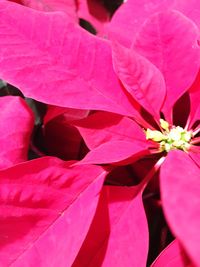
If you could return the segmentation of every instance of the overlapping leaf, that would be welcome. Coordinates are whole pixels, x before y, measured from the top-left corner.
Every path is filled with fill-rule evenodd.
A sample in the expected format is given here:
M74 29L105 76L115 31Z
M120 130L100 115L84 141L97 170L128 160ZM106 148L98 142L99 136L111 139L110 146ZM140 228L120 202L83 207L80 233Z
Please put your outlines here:
M72 22L78 22L77 12L76 11L77 7L76 4L76 0L18 0L13 2L17 2L31 8L41 11L50 12L57 11L61 11L66 13L70 17Z
M105 143L90 151L87 154L80 163L81 164L103 164L114 163L127 164L135 161L145 155L148 155L149 153L146 146L140 142L116 141L110 141L112 142Z
M171 110L173 105L176 101L193 83L199 70L200 62L200 49L197 42L199 37L199 30L193 22L180 13L175 11L165 12L159 13L150 17L143 26L134 43L133 48L139 53L150 60L162 73L165 79L167 90L166 99L163 106L163 110L166 116L171 120Z
M24 95L46 103L75 108L92 109L99 109L111 111L118 113L133 115L137 112L133 107L119 82L117 77L112 67L111 49L108 43L91 35L77 26L72 24L64 13L57 13L39 12L29 8L6 1L0 2L0 77L12 84L21 89Z
M161 188L161 196L162 198L164 211L168 222L173 232L178 239L186 250L189 255L197 266L200 266L199 258L200 252L199 246L200 238L199 226L200 222L200 198L199 194L200 190L199 167L195 163L187 154L181 151L176 150L169 153L164 163L161 167L161 174L160 178Z
M30 143L30 138L32 133L34 122L34 117L32 112L25 102L22 98L9 96L5 96L0 98L0 108L1 112L0 121L0 168L4 168L9 167L13 165L27 160L28 155L28 151Z
M122 116L110 113L104 112L98 112L82 120L76 121L72 123L79 129L81 134L87 145L91 150L86 156L81 163L112 163L122 161L129 158L134 156L139 157L144 153L148 153L148 145L146 142L145 136L140 126L136 124L133 120Z
M160 254L151 266L152 267L194 267L194 265L190 263L189 259L187 259L186 255L185 255L183 250L180 246L177 240L175 240L169 244Z
M148 228L140 192L138 187L118 187L106 186L103 191L100 200L100 202L90 229L81 249L72 267L122 267L120 266L129 267L145 267L146 265L148 246Z
M168 10L177 10L181 12L189 18L192 19L200 28L200 18L199 14L200 2L197 0L190 0L192 1L184 0L177 1L173 0L130 0L126 0L122 5L116 12L112 18L111 22L108 28L109 35L111 39L118 40L119 42L127 47L130 47L136 36L140 28L151 15L157 12L162 12Z
M30 267L34 266L43 267L49 266L70 267L85 237L96 209L98 198L104 179L105 173L100 167L92 166L81 166L71 167L69 162L64 162L58 159L49 157L39 159L20 164L0 172L0 222L0 266L4 267L11 265L17 267L25 266Z
M147 60L138 54L133 51L126 48L114 42L113 47L113 59L116 72L128 92L133 96L136 101L140 104L156 118L159 120L160 114L160 110L164 100L166 91L165 88L165 82L163 77L159 70L152 64Z
M91 115L84 119L77 121L71 123L76 126L79 130L87 145L90 149L94 149L104 143L112 141L126 141L130 142L137 141L143 143L146 141L145 135L142 130L140 126L132 120L126 117L121 116L116 114L104 112L96 112L95 114Z
M118 40L119 42L127 47L130 47L135 37L141 26L148 17L154 13L160 11L164 11L170 7L174 0L161 1L159 0L128 0L123 3L121 7L117 10L112 19L108 27L109 37L112 39Z

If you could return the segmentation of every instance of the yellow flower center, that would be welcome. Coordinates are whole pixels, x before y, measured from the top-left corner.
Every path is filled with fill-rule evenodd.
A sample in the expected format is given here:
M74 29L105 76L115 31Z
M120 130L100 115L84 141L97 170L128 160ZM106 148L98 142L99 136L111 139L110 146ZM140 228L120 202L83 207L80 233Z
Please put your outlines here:
M162 129L162 131L148 129L145 131L147 140L151 140L159 143L160 145L160 150L161 152L165 151L168 152L171 150L175 149L179 149L187 152L190 146L190 142L193 136L191 131L188 131L179 126L172 126L170 129L168 122L162 119L160 119L160 125Z

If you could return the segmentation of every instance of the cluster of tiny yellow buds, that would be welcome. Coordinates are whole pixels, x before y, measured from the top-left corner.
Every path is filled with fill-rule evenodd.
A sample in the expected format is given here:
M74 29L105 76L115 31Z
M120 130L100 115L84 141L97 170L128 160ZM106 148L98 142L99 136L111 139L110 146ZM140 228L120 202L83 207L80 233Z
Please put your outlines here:
M160 119L160 124L161 128L168 132L169 132L169 123L166 121L162 119Z
M160 119L160 125L162 129L162 131L148 129L145 131L147 140L151 140L159 143L160 145L160 151L164 151L168 152L173 149L180 149L186 151L189 149L190 145L189 143L192 137L192 132L186 130L179 126L172 126L170 130L170 128L169 123L162 119Z
M167 137L161 132L156 130L152 130L148 129L146 131L146 139L152 140L156 142L159 142L165 139Z

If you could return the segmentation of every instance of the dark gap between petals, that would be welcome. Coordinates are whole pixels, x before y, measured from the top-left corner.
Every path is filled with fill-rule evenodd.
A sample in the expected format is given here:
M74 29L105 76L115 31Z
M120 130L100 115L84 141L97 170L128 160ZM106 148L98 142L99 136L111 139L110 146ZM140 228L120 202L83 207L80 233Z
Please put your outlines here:
M199 130L198 129L200 126L200 120L196 120L198 121L195 121L193 125L192 124L191 128L193 131Z
M96 35L97 33L96 29L94 27L91 23L86 20L82 18L80 18L79 21L79 25L84 29L91 33L91 34Z
M179 126L184 128L187 122L190 112L190 107L191 109L190 102L189 93L187 92L181 96L176 102L173 109L173 123L175 126Z
M141 115L144 119L149 124L154 128L152 129L160 130L158 123L157 124L153 116L147 111L142 107L141 108L140 115L141 113Z

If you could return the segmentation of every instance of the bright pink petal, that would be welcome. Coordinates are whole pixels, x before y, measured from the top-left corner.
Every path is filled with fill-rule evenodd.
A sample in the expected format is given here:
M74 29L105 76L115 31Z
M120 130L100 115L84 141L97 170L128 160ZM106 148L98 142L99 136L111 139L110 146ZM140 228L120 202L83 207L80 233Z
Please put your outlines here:
M161 187L161 196L163 204L164 211L168 222L171 229L177 238L185 248L188 254L197 266L200 266L199 260L200 250L200 232L199 228L200 222L200 189L199 168L189 156L184 152L176 150L169 153L165 161L161 167L160 181Z
M137 113L120 83L112 67L112 62L111 49L108 42L91 35L84 30L69 22L68 16L60 12L41 12L7 1L0 1L0 77L12 84L21 89L24 95L49 104L73 108L105 110L128 115L133 115Z
M141 196L141 193L137 194L138 187L110 187L106 186L101 196L99 205L86 239L72 267L123 267L141 267L146 266L146 262L148 249L148 228L145 214Z
M188 17L189 18L193 20L197 25L200 29L200 2L197 0L189 0L191 1L185 0L180 0L178 1L173 1L174 3L173 8L178 10ZM167 2L169 2L168 0Z
M64 12L70 17L72 22L77 22L78 24L77 9L76 4L76 0L19 0L21 1L16 1L28 7L41 11L51 12L54 11L60 11Z
M76 126L80 132L85 142L90 149L94 149L102 144L107 143L111 141L124 141L133 142L135 141L146 142L145 134L140 126L132 120L126 117L121 116L116 114L104 112L98 112L82 120L71 123Z
M130 47L136 35L144 21L151 15L159 11L166 11L174 1L174 0L163 1L159 0L128 0L116 11L108 27L109 37L113 40L117 40L126 47Z
M165 90L165 82L163 77L159 70L156 67L143 57L136 53L132 50L126 48L114 42L113 47L113 57L115 69L118 76L121 81L126 89L133 97L139 103L148 111L159 119L161 106L162 106L166 91Z
M163 250L151 266L152 267L193 267L191 266L196 267L192 265L186 257L177 240L175 240Z
M143 143L139 141L131 141L133 142L123 141L118 140L116 141L111 141L103 144L90 151L79 164L104 164L121 162L125 160L129 160L124 162L126 165L128 161L132 162L138 159L147 154L149 154L147 144Z
M0 255L1 266L7 266L20 267L25 266L30 267L34 266L43 267L49 266L70 267L79 250L87 232L94 214L98 200L99 193L101 189L105 174L101 167L93 166L82 166L70 167L70 163L53 158L47 157L24 163L0 172L0 182L1 186L0 195L1 208L0 217L1 222L0 227L1 236L0 241L1 246Z
M131 158L135 159L139 157L144 154L148 153L148 144L146 141L145 136L141 128L132 120L128 118L118 115L110 113L102 112L98 112L86 118L73 123L79 130L81 134L87 145L91 150L81 162L81 164L90 163L96 164L101 163L113 163L120 162L127 159Z
M129 0L123 3L120 8L116 11L111 21L108 26L108 30L109 36L112 40L116 40L127 47L130 47L139 30L148 17L157 12L161 12L172 9L177 10L181 12L186 16L191 19L200 27L200 4L199 0L190 0L192 1L184 0L177 0L179 1L171 0Z
M168 119L171 119L171 108L176 101L191 85L194 81L198 72L200 63L200 49L197 43L199 35L199 31L195 24L179 12L171 11L172 12L159 13L151 17L146 22L143 26L134 44L134 48L139 53L147 58L163 73L167 88L167 94L163 109L164 112Z
M108 12L104 6L103 5L102 1L98 0L78 0L78 17L84 19L92 24L92 25L96 30L98 35L104 37L106 33L106 26L110 18L110 16Z
M4 168L9 167L13 165L27 160L31 134L33 129L34 123L34 118L33 114L30 109L22 98L9 96L0 97L0 108L1 112L0 123L0 168Z

